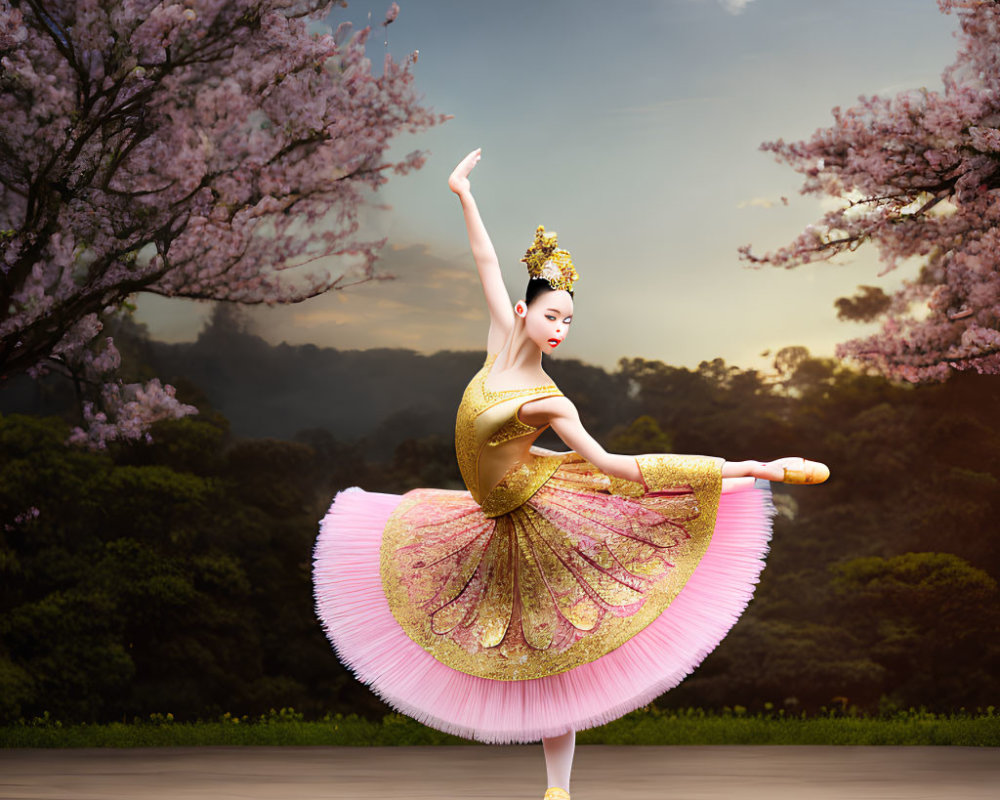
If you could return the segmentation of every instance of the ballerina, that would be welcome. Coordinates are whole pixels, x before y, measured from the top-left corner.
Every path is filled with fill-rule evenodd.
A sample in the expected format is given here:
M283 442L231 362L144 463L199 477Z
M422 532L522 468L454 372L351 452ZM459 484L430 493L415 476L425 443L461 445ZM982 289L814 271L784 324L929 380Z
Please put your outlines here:
M477 148L456 165L447 185L459 197L490 317L485 363L466 388L456 417L456 456L468 491L417 489L401 496L366 492L356 487L339 492L322 523L313 559L317 612L341 660L393 707L435 728L485 742L543 742L548 783L545 800L568 800L576 730L602 724L646 704L681 681L724 637L748 604L766 557L773 511L767 482L820 483L830 475L825 465L795 457L766 462L667 454L632 456L608 453L583 427L576 409L545 373L541 358L561 346L573 322L573 286L579 278L569 253L541 225L523 259L530 273L525 296L512 305L501 275L499 262L472 195L470 175L482 156ZM571 450L561 453L533 446L536 438L550 427Z

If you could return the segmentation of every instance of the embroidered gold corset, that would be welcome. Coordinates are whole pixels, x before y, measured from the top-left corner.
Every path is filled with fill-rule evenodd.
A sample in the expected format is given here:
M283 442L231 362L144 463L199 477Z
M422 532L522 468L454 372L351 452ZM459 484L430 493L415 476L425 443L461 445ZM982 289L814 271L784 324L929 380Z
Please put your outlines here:
M530 453L530 447L543 430L523 423L518 415L521 406L530 400L562 394L554 384L518 389L491 391L485 384L496 355L491 355L466 388L457 415L455 440L457 460L466 486L487 517L500 516L523 504L547 481L563 462L565 455L537 456Z

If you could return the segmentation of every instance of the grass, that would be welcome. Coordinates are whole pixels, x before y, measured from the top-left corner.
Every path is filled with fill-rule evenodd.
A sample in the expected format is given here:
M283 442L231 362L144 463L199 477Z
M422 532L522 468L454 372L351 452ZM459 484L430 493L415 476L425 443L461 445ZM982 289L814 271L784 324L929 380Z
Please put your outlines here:
M991 707L982 713L939 714L913 709L889 715L870 717L832 712L810 716L787 716L781 712L749 714L738 709L730 712L706 712L700 709L637 712L598 728L578 733L578 742L583 744L696 745L772 744L777 745L933 745L1000 746L1000 715Z
M638 745L733 745L737 744L812 745L927 745L1000 746L1000 714L992 706L974 713L940 714L914 709L871 717L835 710L814 715L787 716L783 711L749 714L739 706L718 712L695 709L672 710L642 709L604 726L579 732L579 744ZM318 721L307 721L293 709L274 710L255 719L227 714L214 721L178 722L169 714L155 714L128 723L88 724L64 724L46 715L0 728L0 748L147 747L240 745L299 746L385 746L474 744L463 739L436 731L398 714L388 715L378 722L352 715L332 715Z

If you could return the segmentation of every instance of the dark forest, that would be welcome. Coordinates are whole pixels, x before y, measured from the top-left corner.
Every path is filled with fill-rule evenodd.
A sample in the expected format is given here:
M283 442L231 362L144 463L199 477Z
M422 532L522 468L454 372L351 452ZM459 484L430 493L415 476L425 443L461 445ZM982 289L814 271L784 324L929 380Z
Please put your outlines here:
M106 721L163 711L182 719L258 713L290 705L311 717L336 712L381 716L387 709L338 663L314 615L310 585L311 551L319 520L336 492L350 485L394 493L420 486L462 488L453 451L454 413L463 387L481 363L482 352L441 352L428 357L404 350L349 352L306 346L272 346L219 314L194 344L167 345L126 324L114 337L138 375L162 375L200 414L154 426L152 443L89 451L65 445L77 409L70 386L14 380L0 394L0 723L48 713L65 721ZM778 352L769 374L729 366L719 359L688 369L640 359L622 359L613 372L570 360L552 360L546 369L578 407L588 429L611 451L713 454L735 460L805 453L830 465L833 478L821 487L774 487L778 516L768 562L755 598L735 629L688 679L656 702L661 707L775 706L795 712L835 706L878 712L913 706L942 711L986 707L1000 697L1000 547L996 541L1000 511L1000 376L958 374L945 383L915 387L891 383L790 346Z

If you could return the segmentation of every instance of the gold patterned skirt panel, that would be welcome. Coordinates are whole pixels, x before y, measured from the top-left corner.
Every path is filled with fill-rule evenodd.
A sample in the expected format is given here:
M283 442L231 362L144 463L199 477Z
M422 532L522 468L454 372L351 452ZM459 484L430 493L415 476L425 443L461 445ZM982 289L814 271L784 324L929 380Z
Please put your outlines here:
M498 680L527 680L562 672L601 657L636 635L666 609L696 568L711 539L722 482L717 461L685 456L642 456L639 461L646 486L611 478L571 453L527 502L500 516L488 517L467 492L418 489L406 494L385 528L381 551L382 583L392 612L408 636L444 664L471 675Z

